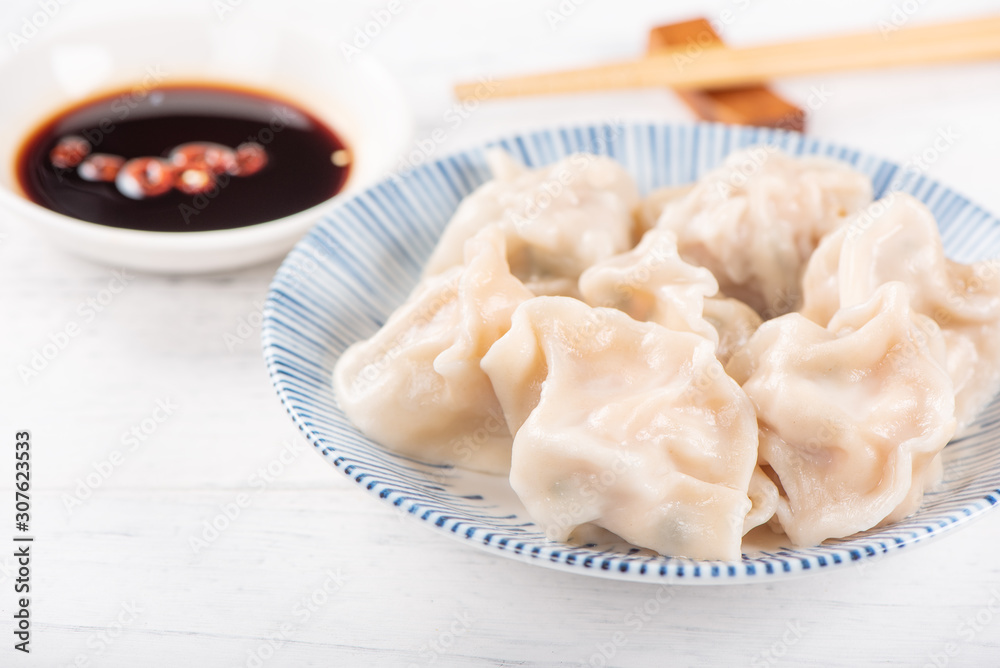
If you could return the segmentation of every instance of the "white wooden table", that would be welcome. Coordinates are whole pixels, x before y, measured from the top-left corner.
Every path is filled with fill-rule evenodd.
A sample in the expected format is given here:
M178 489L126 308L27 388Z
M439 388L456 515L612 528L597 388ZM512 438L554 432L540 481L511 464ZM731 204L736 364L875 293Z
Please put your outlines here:
M136 275L122 292L107 300L111 270L57 252L22 224L0 219L0 432L2 512L11 506L14 431L30 428L34 445L34 480L31 655L13 651L13 549L0 549L0 666L315 666L825 665L1000 666L1000 511L929 545L859 567L764 585L667 589L567 575L503 559L442 538L367 497L310 450L292 428L267 379L258 341L259 307L277 263L220 276L185 278ZM379 58L404 82L418 118L418 138L444 127L443 153L509 130L577 120L628 119L688 120L687 111L667 92L653 91L492 103L456 125L446 122L450 83L463 78L567 66L639 54L649 25L701 14L731 19L723 34L734 45L846 30L876 29L893 21L923 22L1000 11L997 2L968 2L959 7L913 0L849 0L828 7L788 0L724 0L702 4L597 0L401 1L401 10L360 56ZM821 77L785 82L780 89L800 104L828 97L811 114L811 132L904 162L927 151L943 129L959 137L927 170L994 211L1000 211L997 158L1000 154L1000 63L959 67ZM387 1L345 3L189 0L211 20L222 3L249 16L283 15L339 45ZM125 16L147 10L122 1L74 0L58 7L51 25ZM23 383L16 369L72 321L81 330L37 377ZM36 0L4 0L0 21L5 36L43 5Z

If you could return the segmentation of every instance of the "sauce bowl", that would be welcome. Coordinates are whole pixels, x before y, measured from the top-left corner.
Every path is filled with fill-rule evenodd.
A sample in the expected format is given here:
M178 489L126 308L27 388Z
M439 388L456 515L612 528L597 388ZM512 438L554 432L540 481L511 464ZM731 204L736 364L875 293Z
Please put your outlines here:
M196 17L134 20L62 32L27 48L0 68L0 86L12 92L0 106L0 209L40 231L54 244L74 254L105 264L151 272L184 274L231 270L284 255L342 194L353 192L385 175L412 140L412 120L404 96L395 81L369 57L346 60L333 43L327 45L275 20L263 25L243 22L213 23ZM44 120L77 103L114 91L131 91L138 95L157 86L189 84L243 88L286 99L307 110L344 138L354 158L347 183L338 195L316 206L276 220L225 230L181 232L159 232L116 228L64 216L28 200L18 181L15 161L22 143Z

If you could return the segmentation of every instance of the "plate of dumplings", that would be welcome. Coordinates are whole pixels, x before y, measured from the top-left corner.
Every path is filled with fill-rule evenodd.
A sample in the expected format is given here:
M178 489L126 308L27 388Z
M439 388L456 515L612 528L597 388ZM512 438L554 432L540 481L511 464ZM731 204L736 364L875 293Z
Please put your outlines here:
M512 136L398 173L342 202L293 249L273 280L265 310L262 343L272 382L293 420L325 459L364 491L436 531L499 555L570 572L642 582L724 584L795 576L879 558L944 534L998 505L1000 491L1000 220L919 170L801 134L760 128L632 123L554 128Z

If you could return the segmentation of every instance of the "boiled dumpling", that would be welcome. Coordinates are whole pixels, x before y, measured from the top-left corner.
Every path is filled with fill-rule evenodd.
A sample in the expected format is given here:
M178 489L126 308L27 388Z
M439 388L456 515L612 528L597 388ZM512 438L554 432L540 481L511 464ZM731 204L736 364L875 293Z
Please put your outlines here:
M654 228L667 205L684 197L694 188L695 184L687 184L682 186L667 186L655 190L643 197L636 211L636 219L641 235Z
M714 297L705 300L703 311L704 318L711 324L718 334L718 341L716 351L716 357L725 365L733 354L744 346L752 335L762 323L762 319L754 310L744 303L734 298Z
M580 274L590 265L633 247L634 227L632 212L638 203L638 193L632 179L619 163L607 157L587 154L575 154L548 166L530 170L518 165L507 154L497 150L488 154L495 178L479 187L460 204L425 268L425 276L437 275L461 263L464 242L486 226L497 226L505 233L510 271L529 286L540 286L540 291L573 290ZM552 279L570 279L561 282Z
M511 437L492 386L479 364L483 355L508 328L513 310L532 295L508 270L503 234L498 229L489 229L467 242L466 264L425 280L372 338L348 347L335 367L334 384L338 401L350 421L369 437L394 450L424 461L454 464L488 472L505 473L509 465Z
M579 288L584 301L593 306L617 308L637 320L655 322L675 331L693 332L711 340L714 345L718 342L718 333L703 317L704 300L718 292L717 281L707 269L686 263L678 254L676 236L668 230L651 230L645 234L641 241L634 249L607 259L587 269L580 277Z
M844 164L817 157L792 158L772 149L758 147L731 154L720 167L703 176L690 192L666 205L656 226L672 231L677 235L681 258L707 268L715 275L722 293L745 302L766 319L795 310L800 304L800 281L805 264L822 237L842 224L848 215L868 204L872 198L872 187L867 177Z
M873 205L822 242L808 265L803 281L804 298L803 315L825 325L837 310L868 300L880 286L889 281L901 281L906 285L913 310L934 319L942 330L948 351L948 367L956 390L956 416L961 426L970 422L1000 389L1000 262L992 260L965 265L946 259L935 219L926 206L909 195L896 193Z
M345 350L333 373L337 399L349 419L369 437L410 458L509 475L510 484L534 522L552 539L614 538L667 555L706 559L740 559L742 535L765 524L800 546L813 545L907 517L942 474L942 450L960 423L968 422L1000 387L1000 262L960 265L945 258L933 216L914 198L896 193L871 206L871 183L847 165L816 157L793 158L763 146L738 152L693 184L656 190L640 202L632 180L620 165L606 157L577 154L540 169L527 169L500 150L486 156L494 176L457 208L413 293L374 336Z
M779 495L775 514L781 527L795 544L806 546L834 537L843 537L905 516L917 509L926 486L940 473L940 453L955 431L953 387L946 368L945 343L935 322L911 310L906 285L892 281L877 289L869 300L836 313L825 328L794 312L764 323L729 363L726 371L741 384L755 406L760 428L760 459L764 471L771 473Z
M751 308L735 299L716 296L719 284L707 269L689 264L679 257L675 233L662 229L653 229L646 233L634 249L600 262L584 272L579 281L581 296L589 305L618 308L637 320L655 322L673 330L692 332L703 336L715 344L717 356L724 364L735 350L743 346L762 320Z
M549 277L530 280L523 284L536 296L565 296L580 299L582 298L579 291L578 281L574 279L562 277Z
M514 437L510 483L534 521L554 540L566 540L576 527L590 523L605 528L633 544L665 554L710 559L740 559L743 530L751 504L747 493L757 457L757 428L752 404L715 358L711 341L695 334L672 331L654 323L641 323L616 310L590 307L577 300L561 297L540 297L524 302L514 313L511 329L485 355L481 365L491 379Z
M752 529L773 521L776 513L779 501L779 495L777 487L759 465L754 468L748 490L748 496L751 502L751 509L744 521L744 535Z

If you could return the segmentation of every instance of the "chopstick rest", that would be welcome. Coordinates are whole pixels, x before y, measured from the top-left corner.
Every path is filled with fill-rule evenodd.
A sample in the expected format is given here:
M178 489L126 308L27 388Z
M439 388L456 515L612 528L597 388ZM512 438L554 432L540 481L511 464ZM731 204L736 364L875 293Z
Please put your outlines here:
M702 120L742 125L763 126L799 131L803 131L805 126L805 111L776 94L764 84L726 88L674 90L684 103ZM725 48L725 43L705 18L691 20L654 27L650 30L647 54L654 55L695 44L700 48ZM699 56L699 51L682 57L694 59Z

